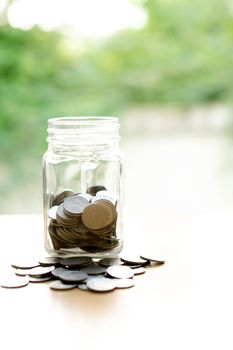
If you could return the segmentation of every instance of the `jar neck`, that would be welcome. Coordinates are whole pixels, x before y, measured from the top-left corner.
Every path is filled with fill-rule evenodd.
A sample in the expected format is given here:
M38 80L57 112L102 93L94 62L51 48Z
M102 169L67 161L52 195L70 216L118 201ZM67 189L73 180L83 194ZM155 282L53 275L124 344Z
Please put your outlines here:
M92 148L103 149L111 147L117 147L120 139L119 132L119 119L115 117L62 117L60 118L52 118L48 120L48 134L47 141L49 145L49 150L57 151L62 150L66 151L77 149L82 149L87 150Z
M119 148L119 143L117 142L110 142L112 143L104 144L99 144L79 145L75 144L71 145L56 143L57 144L51 143L49 143L48 147L48 151L56 154L69 155L78 155L76 154L89 155L93 153L93 152L97 153L101 153L107 151L112 151L116 152Z

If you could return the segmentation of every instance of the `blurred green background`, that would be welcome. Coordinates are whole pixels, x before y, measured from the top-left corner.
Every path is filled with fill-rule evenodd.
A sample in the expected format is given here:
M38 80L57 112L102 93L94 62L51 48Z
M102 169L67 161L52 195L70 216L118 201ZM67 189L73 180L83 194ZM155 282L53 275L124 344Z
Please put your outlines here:
M12 27L8 20L7 13L13 1L7 1L0 14L0 192L0 213L39 212L41 208L41 157L47 146L45 141L47 124L47 119L52 116L77 115L117 115L124 119L127 110L142 110L148 106L178 108L183 111L194 106L209 106L213 105L231 106L233 94L233 5L229 0L197 0L193 1L177 0L138 0L133 2L145 12L147 20L142 28L120 30L109 36L96 39L79 37L68 40L61 28L51 31L43 31L38 25L26 30ZM127 135L129 129L121 132ZM145 119L143 112L140 118Z

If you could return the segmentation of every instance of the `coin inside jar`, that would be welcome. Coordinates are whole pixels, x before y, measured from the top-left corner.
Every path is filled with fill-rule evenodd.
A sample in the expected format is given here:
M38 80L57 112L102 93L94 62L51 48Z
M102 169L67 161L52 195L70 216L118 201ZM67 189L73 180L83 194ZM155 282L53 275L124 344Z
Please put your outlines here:
M92 186L88 187L87 192L87 193L93 195L91 196L95 196L97 192L104 190L106 190L106 189L105 187L100 185L95 185L97 186Z
M80 195L74 195L64 199L64 209L67 214L75 215L76 214L81 214L85 208L89 205L89 201L87 199Z
M120 242L116 232L118 212L115 205L109 200L105 198L96 198L96 191L107 190L101 186L96 187L94 190L95 194L83 193L77 192L64 197L65 190L62 195L63 199L59 206L54 206L48 209L48 214L49 220L48 230L53 248L57 250L64 250L72 248L76 248L86 252L95 253L111 250L118 246ZM91 203L93 198L95 198L95 202ZM110 195L112 193L106 192Z
M96 202L92 204L91 204L85 208L82 214L82 220L85 226L90 229L97 230L104 228L112 224L116 217L116 211L114 207L114 206L103 204L105 203Z
M58 207L57 205L52 207L51 207L48 212L48 215L50 219L56 220L56 215Z
M53 206L57 206L61 204L63 202L64 198L65 198L74 194L74 193L71 189L67 189L65 190L64 190L53 198L52 204Z

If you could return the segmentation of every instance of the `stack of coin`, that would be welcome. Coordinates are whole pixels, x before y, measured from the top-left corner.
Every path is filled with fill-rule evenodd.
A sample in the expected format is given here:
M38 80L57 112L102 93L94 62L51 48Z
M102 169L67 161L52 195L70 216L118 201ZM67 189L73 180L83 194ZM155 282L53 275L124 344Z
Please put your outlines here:
M53 246L57 250L67 248L79 248L84 251L89 252L100 252L113 249L119 244L116 233L117 217L117 210L112 200L113 196L108 199L107 195L105 199L98 198L98 191L107 191L103 186L93 186L86 191L88 192L83 194L79 193L75 194L72 190L66 190L56 196L53 201L53 205L50 209L49 207L48 216L50 220L48 230Z

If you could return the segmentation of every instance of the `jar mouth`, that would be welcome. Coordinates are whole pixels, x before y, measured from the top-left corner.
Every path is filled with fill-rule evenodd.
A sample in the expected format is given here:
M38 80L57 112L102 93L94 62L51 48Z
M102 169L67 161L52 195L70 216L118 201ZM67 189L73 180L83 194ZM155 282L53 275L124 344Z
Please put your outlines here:
M93 125L101 123L103 124L107 123L108 124L112 124L119 123L119 119L117 117L111 116L68 116L64 117L55 117L48 119L48 126L52 125L55 127L70 127L82 125Z
M48 135L47 139L48 143L68 145L87 144L104 144L113 141L118 141L120 137L119 136L119 128L120 126L118 117L108 116L68 116L66 117L56 117L48 119Z

